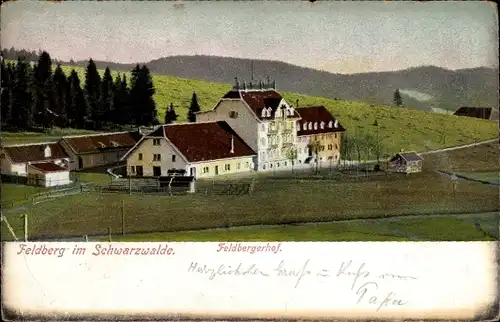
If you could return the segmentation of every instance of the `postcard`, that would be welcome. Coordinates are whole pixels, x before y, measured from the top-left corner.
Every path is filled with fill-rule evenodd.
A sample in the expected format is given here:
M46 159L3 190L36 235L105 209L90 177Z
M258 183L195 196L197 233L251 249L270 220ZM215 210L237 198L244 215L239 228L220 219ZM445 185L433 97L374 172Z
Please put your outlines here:
M499 315L499 145L498 12L493 2L353 1L11 1L1 4L1 140L0 145L3 318L10 320L124 319L297 320L496 320Z

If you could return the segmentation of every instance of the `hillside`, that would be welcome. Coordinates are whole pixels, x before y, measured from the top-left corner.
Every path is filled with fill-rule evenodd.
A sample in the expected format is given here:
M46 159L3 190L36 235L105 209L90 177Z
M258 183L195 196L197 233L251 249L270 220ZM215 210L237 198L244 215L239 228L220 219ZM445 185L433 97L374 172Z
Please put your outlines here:
M416 109L425 110L439 109L454 111L461 106L489 106L497 109L491 119L498 119L498 70L487 68L478 68L458 70L449 70L432 66L427 66L392 72L377 72L346 75L342 74L335 74L276 61L242 59L211 56L172 56L151 61L146 63L154 74L166 74L179 77L206 80L206 81L232 84L235 77L249 81L251 77L252 61L255 80L264 79L268 76L277 81L278 88L282 91L293 92L315 96L368 102L374 104L383 104L392 105L394 92L397 88L401 89L406 105ZM114 70L132 70L134 64L121 64L106 62L96 62L98 68L109 67ZM76 66L84 66L87 62L75 62Z
M387 152L398 152L401 148L418 151L434 149L444 146L452 146L470 143L481 140L491 139L497 137L497 124L491 121L456 116L381 105L373 105L352 101L333 100L325 98L308 96L289 92L282 92L285 98L295 105L297 98L300 106L311 105L325 105L331 112L352 135L357 131L370 131L375 133L376 129L373 125L374 121L378 118L380 136ZM185 121L192 93L196 91L202 111L211 109L219 99L230 89L232 85L217 83L212 83L200 80L180 78L164 75L153 75L153 79L156 90L155 99L159 113L160 120L162 120L167 106L170 102L174 103L180 121ZM74 67L81 79L84 80L84 68ZM69 74L72 66L63 66L65 73ZM113 76L118 72L114 71Z

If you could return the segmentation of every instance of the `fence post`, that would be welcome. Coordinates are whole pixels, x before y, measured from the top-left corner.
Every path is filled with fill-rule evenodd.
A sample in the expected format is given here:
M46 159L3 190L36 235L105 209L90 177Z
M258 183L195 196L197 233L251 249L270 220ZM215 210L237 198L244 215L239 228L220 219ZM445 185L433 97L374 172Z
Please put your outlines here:
M88 235L85 235L84 238L85 242L88 242Z
M111 228L112 227L108 226L108 238L110 243L112 241L111 232Z
M28 218L27 214L23 214L22 216L24 220L24 241L27 242L28 240Z
M124 200L122 200L121 207L121 225L122 235L124 235L125 216L124 209Z

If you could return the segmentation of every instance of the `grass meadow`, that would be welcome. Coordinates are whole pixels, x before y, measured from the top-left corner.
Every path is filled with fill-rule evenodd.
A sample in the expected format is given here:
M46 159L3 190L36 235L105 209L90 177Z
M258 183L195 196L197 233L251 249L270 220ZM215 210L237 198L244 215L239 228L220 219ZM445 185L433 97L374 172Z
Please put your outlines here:
M30 236L41 238L92 235L107 235L109 226L112 232L121 232L123 217L125 234L135 233L181 231L253 225L291 224L309 222L324 222L365 218L382 218L394 216L462 213L493 212L499 210L497 187L460 180L455 188L448 178L429 172L408 176L394 174L367 181L361 179L348 181L332 180L289 180L257 179L253 195L234 196L197 194L171 197L166 196L86 193L65 197L28 207L21 212L29 215ZM19 212L10 212L7 217L17 233L22 235L23 223ZM3 226L3 236L9 236Z

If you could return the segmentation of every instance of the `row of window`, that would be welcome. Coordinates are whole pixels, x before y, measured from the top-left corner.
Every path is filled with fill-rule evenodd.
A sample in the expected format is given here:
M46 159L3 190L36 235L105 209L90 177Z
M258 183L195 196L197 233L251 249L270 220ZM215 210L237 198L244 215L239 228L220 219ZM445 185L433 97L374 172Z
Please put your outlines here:
M209 174L210 172L210 167L206 166L207 167L203 167L202 172L204 174ZM225 164L224 167L224 169L226 172L231 171L231 164ZM214 167L214 171L217 176L219 170L219 166L217 165L215 166ZM241 163L237 163L236 166L236 170L240 170L241 168ZM250 166L248 162L247 163L247 168L250 168Z
M161 154L153 154L153 161L161 161ZM143 160L143 155L144 154L140 153L138 155L138 160L141 161ZM172 161L175 162L175 155L172 156Z
M324 129L326 124L325 122L321 121L320 123L316 122L304 122L302 125L302 130L317 130L318 128L318 124L320 129ZM329 121L328 124L328 128L338 128L338 122L336 119L333 123L333 121ZM297 125L298 130L300 130L300 123L298 120Z
M287 107L286 108L283 104L280 108L277 108L274 114L275 117L288 116L293 116L294 112L293 108ZM261 117L271 117L272 109L273 108L269 107L267 108L263 108L261 112ZM284 109L282 108L285 107ZM283 114L282 112L283 110Z

